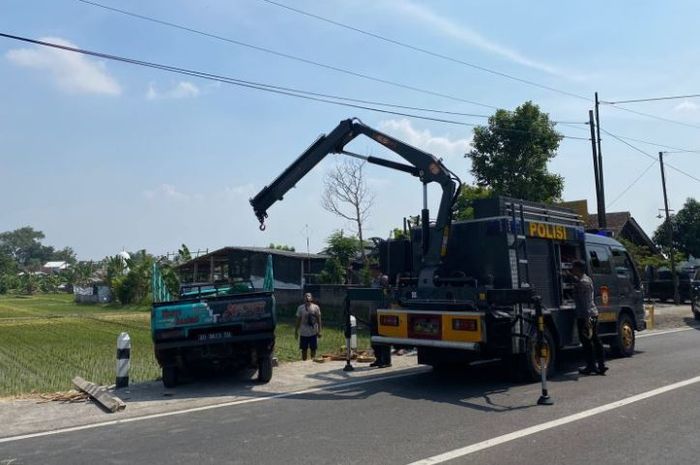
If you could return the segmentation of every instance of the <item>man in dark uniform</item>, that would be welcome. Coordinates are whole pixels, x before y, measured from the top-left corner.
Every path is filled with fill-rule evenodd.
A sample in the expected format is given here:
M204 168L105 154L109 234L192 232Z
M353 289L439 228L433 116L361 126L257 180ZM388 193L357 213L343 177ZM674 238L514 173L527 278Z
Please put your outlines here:
M608 368L605 364L603 346L598 335L598 311L594 302L594 286L590 277L586 275L586 263L579 260L572 264L572 274L575 279L573 294L576 308L579 337L583 347L586 366L578 370L581 374L588 375L595 373L604 375Z

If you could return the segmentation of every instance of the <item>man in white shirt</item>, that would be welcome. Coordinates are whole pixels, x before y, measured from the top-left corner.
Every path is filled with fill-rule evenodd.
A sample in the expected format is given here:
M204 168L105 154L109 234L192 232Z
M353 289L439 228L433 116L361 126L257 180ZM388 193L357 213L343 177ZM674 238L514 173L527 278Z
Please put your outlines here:
M295 338L299 338L299 346L302 353L302 360L307 360L307 356L308 350L310 350L312 359L315 358L318 344L317 339L321 337L321 331L322 325L320 307L313 302L313 298L311 293L304 293L304 303L298 307L296 317Z

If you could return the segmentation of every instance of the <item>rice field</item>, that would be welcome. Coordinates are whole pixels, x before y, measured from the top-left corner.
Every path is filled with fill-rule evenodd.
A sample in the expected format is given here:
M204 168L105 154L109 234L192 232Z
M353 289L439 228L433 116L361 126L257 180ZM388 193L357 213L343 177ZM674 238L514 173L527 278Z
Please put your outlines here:
M77 375L100 384L113 384L115 375L116 337L123 331L129 332L132 347L130 381L137 382L159 379L160 369L154 357L150 333L149 306L87 305L74 304L71 295L40 295L36 296L0 296L0 397L15 396L34 392L38 393L64 391L72 388L71 379ZM299 353L292 320L278 322L276 337L276 354L281 362L299 360ZM319 343L319 353L335 351L344 344L344 334L339 328L327 326ZM358 336L358 344L362 349L369 346L367 335L361 332Z

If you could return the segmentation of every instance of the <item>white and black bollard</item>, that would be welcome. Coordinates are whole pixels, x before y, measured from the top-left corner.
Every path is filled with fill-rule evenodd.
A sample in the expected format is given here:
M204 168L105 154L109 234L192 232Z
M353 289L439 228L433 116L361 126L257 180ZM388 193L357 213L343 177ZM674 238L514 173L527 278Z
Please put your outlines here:
M351 362L352 352L351 346L353 327L352 322L355 318L350 314L350 301L347 296L345 299L344 311L345 321L345 331L344 331L346 339L346 364L342 371L353 371L354 369ZM355 337L356 340L356 334Z
M116 379L116 388L123 388L128 387L129 381L130 357L130 352L131 346L130 337L127 332L123 332L118 336L117 343Z
M355 316L351 315L350 318L350 348L355 351L357 350L357 321Z

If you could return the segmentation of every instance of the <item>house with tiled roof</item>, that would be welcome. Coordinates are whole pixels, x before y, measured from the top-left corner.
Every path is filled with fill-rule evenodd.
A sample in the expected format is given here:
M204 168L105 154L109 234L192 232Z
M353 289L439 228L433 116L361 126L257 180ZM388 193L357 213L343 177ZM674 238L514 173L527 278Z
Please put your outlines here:
M612 237L616 239L625 239L637 245L646 247L651 251L655 251L656 247L654 243L628 211L614 212L606 213L606 229L612 233ZM585 223L587 229L598 229L598 214L588 214Z
M628 211L606 213L606 230L610 231L612 237L619 240L621 238L629 241L637 245L646 247L652 252L656 251L656 246L652 240L632 216ZM563 202L561 205L574 210L582 217L586 229L590 231L597 231L599 228L598 215L594 213L589 213L587 200L577 200L575 201Z

